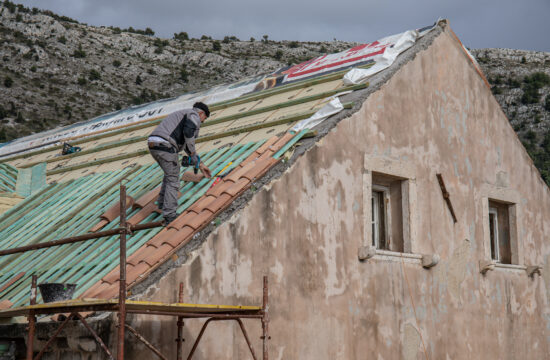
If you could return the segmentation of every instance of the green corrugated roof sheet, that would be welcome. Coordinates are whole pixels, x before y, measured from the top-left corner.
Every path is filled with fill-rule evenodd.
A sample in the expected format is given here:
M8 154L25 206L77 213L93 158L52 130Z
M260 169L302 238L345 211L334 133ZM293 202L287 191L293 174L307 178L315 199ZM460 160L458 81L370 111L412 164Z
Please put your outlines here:
M14 167L8 164L4 163L0 163L0 192L14 192L18 174L18 170Z
M49 185L41 191L27 198L0 218L0 249L6 249L73 236L85 233L99 221L98 216L119 199L118 182L124 178L128 195L137 199L160 184L163 174L156 163L151 165L92 175L64 183ZM78 284L75 296L80 295L118 265L119 251L118 235L100 239L6 256L0 258L0 287L8 282L21 272L26 272L24 276L0 294L2 300L9 300L17 307L28 303L31 278L32 273L38 275L39 283L48 282L65 282ZM223 170L227 172L239 164L265 142L260 141L218 149L200 155L203 160L215 174ZM186 183L181 189L178 212L182 212L204 194L216 179L204 179L197 183ZM162 229L157 228L137 232L128 238L128 256L133 253ZM162 220L160 215L152 213L144 222ZM118 219L115 219L102 230L106 230L118 226ZM128 219L140 210L128 210Z

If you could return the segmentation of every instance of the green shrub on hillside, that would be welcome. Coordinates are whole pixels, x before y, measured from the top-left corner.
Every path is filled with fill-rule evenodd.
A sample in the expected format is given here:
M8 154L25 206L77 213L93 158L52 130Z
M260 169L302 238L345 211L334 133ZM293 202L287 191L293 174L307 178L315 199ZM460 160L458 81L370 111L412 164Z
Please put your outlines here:
M187 32L180 32L178 33L174 33L174 39L181 41L189 40L189 36Z
M532 104L540 102L540 95L539 91L542 87L550 85L550 76L542 72L537 72L525 77L523 81L523 90L524 92L521 98L521 102L524 104Z
M89 77L88 77L90 81L100 80L101 79L101 75L100 74L97 70L93 69L92 69L89 74Z
M78 58L82 58L86 57L86 52L82 49L82 45L80 43L78 49L75 49L72 55L73 57Z
M220 51L221 49L221 43L217 40L212 43L212 50L215 51Z
M4 80L4 86L8 88L11 88L13 84L13 79L11 78L12 77L6 76Z

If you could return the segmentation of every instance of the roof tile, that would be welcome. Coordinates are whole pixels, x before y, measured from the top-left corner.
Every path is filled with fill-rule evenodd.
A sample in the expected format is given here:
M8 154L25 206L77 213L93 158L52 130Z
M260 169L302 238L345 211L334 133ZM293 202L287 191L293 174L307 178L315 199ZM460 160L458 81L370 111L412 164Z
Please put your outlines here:
M206 194L206 195L202 197L188 208L189 211L193 211L197 213L199 213L211 203L216 200L217 197L212 195L213 194Z
M150 269L150 267L147 263L143 262L142 262L137 265L133 267L127 269L126 278L127 284L131 283L138 279L139 278Z
M84 293L83 296L84 297L101 298L100 295L110 288L112 285L106 282L101 281L97 287L96 288L95 287L93 292L89 290ZM117 286L118 288L118 283Z
M257 152L260 154L264 153L269 147L276 143L279 139L279 137L278 136L274 136L270 138L269 138L262 146L257 149Z
M114 285L110 285L106 283L104 283L105 287L98 293L94 296L92 297L96 297L102 299L110 299L115 297L118 293L119 289L118 284Z
M157 248L153 250L155 251L150 252L146 258L143 261L152 267L153 266L162 259L167 256L172 252L173 248L170 244L164 244Z
M171 239L178 238L179 238L178 229L176 228L171 227L169 228L165 228L151 239L147 242L155 246L159 246L163 244L164 242L172 244L174 241Z
M120 266L117 265L117 266L106 275L102 278L102 281L108 283L108 284L112 284L120 280Z
M251 181L252 181L267 168L271 166L273 164L268 160L271 158L264 158L266 159L258 160L255 162L255 166L242 175L242 178L245 178Z
M192 236L194 232L193 228L190 228L192 227L186 225L175 234L173 236L169 237L165 237L161 240L163 240L163 244L169 244L175 248L179 246L183 243L189 240ZM155 239L155 238L150 241L152 242L157 239Z
M149 203L128 220L127 222L132 225L135 225L139 223L149 216L151 213L160 211L154 201L153 201Z
M146 244L142 246L134 253L127 259L127 263L135 266L136 265L141 261L146 258L150 255L150 253L154 252L156 247L148 242Z
M210 217L213 215L211 211L204 209L199 214L195 215L187 225L191 227L196 230L197 230L202 226L209 221Z
M196 214L192 212L186 211L170 224L168 226L169 229L173 228L175 229L179 229L183 227L185 225L189 224L197 214Z
M219 183L207 191L207 195L208 194L218 197L228 188L234 184L236 182L225 177L222 182Z
M201 173L196 174L192 171L187 171L182 175L181 180L183 181L192 182L196 183L200 181L204 178L204 175Z
M100 214L100 218L106 220L110 222L117 218L120 214L120 201L118 201L115 203L107 210L101 215ZM126 204L127 208L129 208L134 205L134 200L131 196L127 196L126 199Z
M244 178L240 178L237 182L227 189L224 193L228 194L233 197L243 190L251 183L248 179Z
M223 193L214 201L209 204L206 208L207 209L214 213L216 213L221 210L225 208L228 204L232 202L233 199L232 196L226 193Z
M95 232L101 229L106 225L110 222L109 221L105 219L101 219L96 225L91 228L88 232Z
M81 298L90 297L94 297L89 294L99 293L97 292L101 291L101 286L104 284L106 284L101 280L94 284L87 290L85 292L82 296L81 294Z
M7 300L3 300L1 301L0 302L0 310L8 309L9 308L13 306L13 303L11 301Z
M136 200L134 205L137 207L142 208L152 201L156 201L157 198L161 188L162 187L158 186L145 194L137 200Z
M232 181L237 182L241 176L251 169L255 167L255 161L252 161L247 164L243 167L238 167L233 170L227 177L228 179Z
M278 151L289 141L296 135L287 131L276 143L271 146L269 150L273 152L274 153Z

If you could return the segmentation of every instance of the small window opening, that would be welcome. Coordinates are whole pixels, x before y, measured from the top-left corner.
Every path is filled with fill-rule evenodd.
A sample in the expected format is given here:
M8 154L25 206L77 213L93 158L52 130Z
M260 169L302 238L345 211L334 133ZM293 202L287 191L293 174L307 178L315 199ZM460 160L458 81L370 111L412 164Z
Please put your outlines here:
M491 259L499 263L512 264L511 244L510 237L510 222L509 209L510 205L505 203L489 200L489 228L491 252Z
M385 175L373 174L372 196L371 200L372 210L372 245L378 249L399 252L404 252L403 221L402 186L403 180L391 176Z

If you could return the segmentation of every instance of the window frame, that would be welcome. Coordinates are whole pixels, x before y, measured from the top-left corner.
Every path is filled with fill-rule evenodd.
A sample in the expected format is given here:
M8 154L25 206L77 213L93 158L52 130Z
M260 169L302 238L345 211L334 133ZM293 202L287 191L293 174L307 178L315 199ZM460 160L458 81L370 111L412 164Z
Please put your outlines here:
M524 261L523 240L521 236L522 203L520 194L514 189L506 187L498 187L494 185L485 183L475 191L475 198L477 203L481 205L481 214L483 233L482 231L483 249L483 259L492 261L499 267L505 268L514 267L520 267L524 266ZM506 205L508 213L507 216L509 237L510 255L510 263L497 262L492 259L491 248L491 241L489 221L489 214L490 202L494 202Z
M373 174L398 180L401 182L401 213L403 244L402 245L402 252L379 249L375 249L377 254L383 254L383 258L387 258L390 252L399 256L411 256L415 257L418 253L416 240L418 224L416 206L417 202L416 187L416 177L414 165L409 162L402 161L389 158L369 155L365 154L363 174L363 237L362 246L372 247L372 199L373 183Z
M389 230L391 227L391 214L390 191L389 187L375 184L372 184L371 199L375 193L378 197L378 202L376 207L372 207L375 202L371 200L372 236L372 244L376 249L383 250L388 250L387 247L388 241L391 236ZM383 222L382 226L384 231L383 232L384 239L382 248L380 242L380 218L382 216ZM375 217L377 218L378 226L375 226ZM380 212L382 207L382 214ZM382 204L379 204L381 200Z
M496 262L500 262L499 236L498 228L499 224L498 219L498 212L497 208L493 207L489 207L489 227L490 231L489 236L490 236L491 252L491 259ZM493 222L491 219L491 214L493 217ZM492 235L491 232L491 226L492 228Z

